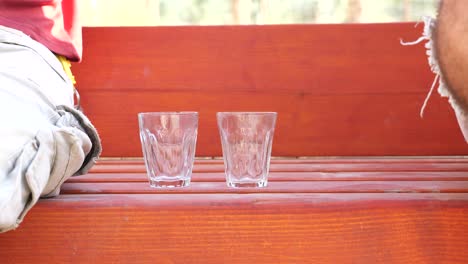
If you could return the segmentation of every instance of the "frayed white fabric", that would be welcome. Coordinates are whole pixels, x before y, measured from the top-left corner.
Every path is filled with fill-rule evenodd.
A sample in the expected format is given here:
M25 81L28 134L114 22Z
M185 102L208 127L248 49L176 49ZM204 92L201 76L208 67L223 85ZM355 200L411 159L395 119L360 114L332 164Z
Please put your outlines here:
M448 89L441 72L437 58L436 50L434 48L433 35L436 24L436 19L429 17L423 17L424 27L422 35L418 40L411 42L405 42L402 40L399 42L403 45L413 45L418 44L424 41L428 41L425 44L426 49L426 53L428 57L428 62L432 72L435 74L434 80L430 89L425 99L420 111L420 116L423 117L424 111L432 94L435 87L438 82L438 93L443 97L447 97L450 104L454 110L460 128L462 132L466 142L468 143L468 113L463 110L456 101L453 96Z
M56 57L47 48L18 31L0 26L0 215L0 233L16 228L40 197L49 197L58 195L63 182L71 176L85 173L94 163L101 151L100 141L95 129L86 117L80 112L73 109L73 86Z

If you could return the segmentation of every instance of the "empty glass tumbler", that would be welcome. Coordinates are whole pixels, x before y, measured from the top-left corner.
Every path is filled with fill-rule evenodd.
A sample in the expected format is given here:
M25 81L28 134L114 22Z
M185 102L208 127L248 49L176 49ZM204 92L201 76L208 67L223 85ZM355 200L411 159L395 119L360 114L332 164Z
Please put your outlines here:
M227 184L230 187L263 187L267 186L269 169L273 139L277 113L273 112L219 112L217 115L217 121L221 139Z
M164 187L184 187L190 184L191 177L195 154L198 124L198 112L150 112L146 113L138 113L140 136L144 158L149 180L151 187L163 188Z

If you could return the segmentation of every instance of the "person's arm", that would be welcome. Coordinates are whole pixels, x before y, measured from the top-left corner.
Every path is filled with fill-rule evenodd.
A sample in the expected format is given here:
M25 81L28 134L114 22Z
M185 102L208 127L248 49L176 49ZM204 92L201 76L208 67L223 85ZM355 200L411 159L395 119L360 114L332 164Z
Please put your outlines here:
M447 86L456 101L465 112L468 112L468 14L468 1L458 0L442 0L440 5L435 35L435 47L442 75Z

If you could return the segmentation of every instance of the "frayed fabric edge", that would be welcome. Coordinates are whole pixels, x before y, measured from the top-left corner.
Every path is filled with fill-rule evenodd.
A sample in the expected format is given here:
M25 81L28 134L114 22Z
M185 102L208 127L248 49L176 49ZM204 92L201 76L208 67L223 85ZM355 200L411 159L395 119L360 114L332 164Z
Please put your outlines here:
M436 23L435 19L431 17L426 16L421 19L424 23L424 29L421 37L415 41L407 42L400 39L400 44L406 46L412 45L416 45L424 41L428 41L424 45L426 49L426 54L428 57L428 63L432 72L435 74L434 80L430 89L425 99L421 108L420 113L421 118L423 117L424 111L433 92L434 88L438 85L437 92L443 97L448 97L451 104L455 111L458 111L457 107L456 107L444 81L441 77L441 73L438 60L437 59L436 52L434 48L433 35Z
M420 115L423 119L424 112L435 87L439 84L437 90L441 97L447 97L450 104L455 113L457 121L467 144L468 142L468 115L458 104L448 89L440 70L440 68L435 48L434 49L433 35L435 31L436 19L426 16L421 19L424 23L424 29L421 37L419 37L416 41L406 42L400 39L400 44L405 46L410 45L416 45L424 41L428 41L424 45L426 49L426 54L428 57L428 62L431 70L435 75L433 82L420 110Z

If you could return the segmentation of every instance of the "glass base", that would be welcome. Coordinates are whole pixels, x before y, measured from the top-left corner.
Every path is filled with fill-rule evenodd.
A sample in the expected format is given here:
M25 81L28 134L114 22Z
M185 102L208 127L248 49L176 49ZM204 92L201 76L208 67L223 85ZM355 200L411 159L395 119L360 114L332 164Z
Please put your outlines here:
M190 178L184 179L182 179L178 178L180 179L168 180L155 180L151 179L149 180L150 184L150 187L155 188L171 188L186 187L190 185Z
M267 181L251 182L229 182L228 180L227 185L228 187L235 188L262 188L267 186Z

